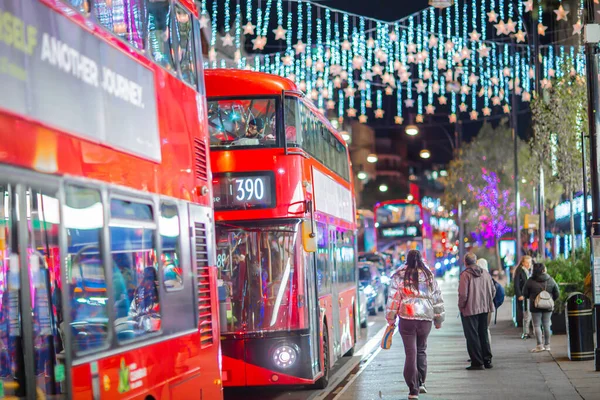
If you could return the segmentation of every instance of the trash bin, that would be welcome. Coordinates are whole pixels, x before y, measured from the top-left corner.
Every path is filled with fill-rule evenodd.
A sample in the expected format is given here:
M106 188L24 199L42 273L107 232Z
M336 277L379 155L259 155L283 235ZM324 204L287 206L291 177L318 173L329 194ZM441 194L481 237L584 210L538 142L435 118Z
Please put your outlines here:
M586 296L581 293L575 292L570 295L566 302L566 318L568 345L568 356L571 361L582 361L594 359L594 342L593 333L594 331L591 300Z

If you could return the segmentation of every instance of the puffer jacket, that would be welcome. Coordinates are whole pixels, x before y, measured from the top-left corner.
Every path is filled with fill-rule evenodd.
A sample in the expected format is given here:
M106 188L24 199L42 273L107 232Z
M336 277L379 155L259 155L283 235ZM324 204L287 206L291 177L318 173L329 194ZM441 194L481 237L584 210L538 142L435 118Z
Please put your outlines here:
M418 291L404 286L404 281L406 266L403 266L392 275L388 298L386 317L389 324L395 324L397 317L410 320L420 320L433 321L437 324L441 324L444 320L445 316L445 311L442 293L436 280L432 277L432 285L427 284L427 278L424 272L419 271L419 278Z

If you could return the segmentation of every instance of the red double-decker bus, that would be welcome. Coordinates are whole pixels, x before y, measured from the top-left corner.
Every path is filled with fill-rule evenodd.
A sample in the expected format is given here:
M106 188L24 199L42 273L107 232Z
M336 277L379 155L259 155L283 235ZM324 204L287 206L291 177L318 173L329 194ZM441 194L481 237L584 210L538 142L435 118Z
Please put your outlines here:
M207 70L205 74L207 93L216 225L217 261L220 282L226 290L220 305L224 386L244 386L314 384L322 387L327 384L330 369L338 358L353 351L356 335L357 282L356 277L355 209L350 161L344 141L327 120L290 80L267 74L235 70Z
M422 252L430 268L434 269L435 259L432 243L433 235L429 219L429 215L419 202L415 200L391 200L375 204L375 215L378 251L390 253L396 263L403 263L409 250L416 249Z
M170 1L0 0L0 271L0 397L27 399L215 399L222 398L214 241L211 180L202 65L197 11L192 0Z

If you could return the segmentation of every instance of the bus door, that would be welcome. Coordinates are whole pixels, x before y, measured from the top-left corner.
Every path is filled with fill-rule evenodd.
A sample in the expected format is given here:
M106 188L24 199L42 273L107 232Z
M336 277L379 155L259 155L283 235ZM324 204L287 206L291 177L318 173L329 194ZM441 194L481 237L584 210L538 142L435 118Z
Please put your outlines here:
M55 187L50 183L35 186L9 183L0 181L0 388L0 398L9 397L22 399L29 398L66 398L67 389L63 340L59 327L63 317L62 313L59 233L60 219L58 192L58 182Z
M319 364L320 358L320 350L319 331L320 327L319 320L319 313L318 290L319 286L316 257L316 253L305 253L306 289L306 303L308 311L308 324L310 331L310 349L313 377L319 372L321 368Z
M341 347L340 316L340 305L339 284L337 256L337 232L335 227L329 226L329 259L331 268L333 272L332 275L332 321L334 337L330 341L333 345L334 353L337 359L341 352Z

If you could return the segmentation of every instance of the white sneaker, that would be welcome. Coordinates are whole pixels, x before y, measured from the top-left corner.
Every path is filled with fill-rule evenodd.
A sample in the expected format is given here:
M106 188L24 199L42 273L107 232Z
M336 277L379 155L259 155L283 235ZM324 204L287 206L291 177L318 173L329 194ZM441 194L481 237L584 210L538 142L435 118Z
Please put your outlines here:
M537 353L545 351L545 349L543 345L538 345L533 349L529 351L532 353Z
M545 351L551 351L551 347L550 346L546 346L544 347Z
M418 395L410 395L409 393L408 398L409 400L414 399L418 399Z
M419 393L422 394L426 394L427 392L427 390L424 384L419 387Z

